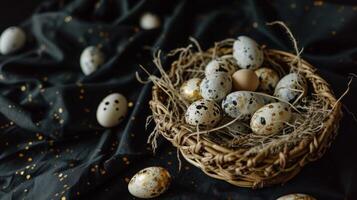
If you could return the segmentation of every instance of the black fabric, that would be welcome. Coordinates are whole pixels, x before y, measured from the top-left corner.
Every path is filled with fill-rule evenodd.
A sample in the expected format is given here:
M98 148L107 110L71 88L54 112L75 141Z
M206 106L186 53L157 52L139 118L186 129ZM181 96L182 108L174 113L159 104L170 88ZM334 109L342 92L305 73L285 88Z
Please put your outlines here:
M151 1L107 0L13 1L1 1L1 28L18 24L26 30L28 40L25 47L18 53L8 56L0 56L0 195L1 199L134 199L127 191L127 182L132 175L142 168L150 166L163 166L169 170L173 177L171 188L159 199L207 199L272 200L284 194L295 193L308 193L320 200L357 200L357 185L355 144L357 140L356 123L348 112L357 113L356 98L357 82L353 82L349 93L344 99L344 115L337 138L323 158L306 166L296 177L286 184L255 190L236 187L225 182L208 177L198 169L185 162L179 172L176 150L160 137L157 152L154 156L146 142L153 125L145 130L146 117L150 114L148 103L151 96L151 85L141 85L135 78L136 70L145 75L138 67L140 63L153 72L152 55L157 49L168 50L186 45L190 36L197 38L203 48L211 47L215 41L244 34L252 37L271 48L291 51L292 46L282 28L265 26L265 22L281 20L288 24L298 41L300 47L304 47L303 57L317 67L319 72L332 86L338 97L346 89L349 73L356 73L357 53L357 1L268 0L260 1L215 1L211 0L193 1ZM133 104L125 121L115 128L105 129L97 124L95 116L96 108L101 99L112 92L119 92L125 95ZM87 45L101 45L106 55L106 63L92 75L84 76L79 66L79 55ZM146 10L158 14L163 22L159 29L145 31L138 27L139 18Z

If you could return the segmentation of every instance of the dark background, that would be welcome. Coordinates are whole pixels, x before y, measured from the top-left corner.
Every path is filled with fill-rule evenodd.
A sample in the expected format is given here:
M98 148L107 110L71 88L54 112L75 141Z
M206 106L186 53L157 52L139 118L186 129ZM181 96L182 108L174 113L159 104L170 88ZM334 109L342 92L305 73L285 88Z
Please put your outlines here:
M300 47L304 47L303 57L317 67L319 72L330 84L338 97L347 88L348 74L357 72L357 1L268 0L260 1L215 1L211 0L193 1L172 1L78 0L74 1L2 0L0 8L0 30L12 25L20 25L25 29L29 39L24 49L15 55L0 57L0 199L132 199L127 190L127 180L141 168L156 165L166 167L174 178L170 189L159 199L209 199L272 200L284 194L295 193L308 193L320 200L357 200L356 151L356 122L348 112L357 113L356 98L357 84L354 80L349 93L344 99L344 117L341 123L338 136L330 149L323 158L306 166L296 177L286 184L257 190L236 187L205 175L198 169L185 162L179 172L176 151L169 143L161 139L156 155L152 155L146 141L151 129L146 131L144 127L146 117L151 113L148 107L151 85L142 85L136 81L135 74L140 63L152 70L151 55L157 49L168 50L188 44L188 36L194 36L206 49L216 41L245 34L270 47L290 51L293 47L280 27L266 27L265 22L281 20L288 24L298 41ZM125 121L113 129L105 129L96 124L95 111L100 100L112 92L119 92L125 95L133 104ZM79 55L85 46L101 44L107 57L107 62L91 76L84 77L79 66ZM162 18L162 27L156 30L144 31L137 26L140 15L147 11L155 12Z

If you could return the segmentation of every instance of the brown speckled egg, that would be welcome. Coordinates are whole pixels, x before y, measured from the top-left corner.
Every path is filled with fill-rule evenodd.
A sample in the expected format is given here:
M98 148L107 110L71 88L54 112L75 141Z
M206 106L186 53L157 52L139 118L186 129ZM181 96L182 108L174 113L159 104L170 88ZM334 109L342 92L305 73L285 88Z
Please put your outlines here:
M226 97L222 102L222 107L224 112L229 116L233 118L236 118L243 121L249 120L254 113L256 111L263 106L265 101L262 96L248 91L235 91L237 92L233 92L226 96Z
M276 200L316 200L315 198L309 195L303 194L296 193L298 194L293 194L285 195L281 197L280 197Z
M277 133L283 129L285 124L290 121L291 117L291 111L289 105L285 103L279 102L275 103L271 103L264 106L255 112L251 119L250 126L253 132L260 135L269 135Z
M220 107L215 102L211 100L202 99L192 103L188 108L185 114L185 119L187 123L194 126L198 126L213 127L219 123L221 119L222 116Z
M198 100L202 98L200 91L200 84L202 80L199 78L192 78L183 83L180 88L180 93L184 99L185 99L190 102L192 102Z
M206 65L205 70L205 75L207 76L211 74L220 72L225 73L229 73L227 74L231 75L238 69L238 65L236 63L235 59L230 55L226 55L212 60Z
M302 97L306 96L308 87L307 82L305 78L302 74L296 73L290 73L283 77L278 83L276 87L273 95L285 101L293 103L295 101Z
M259 84L259 79L255 72L251 70L247 69L243 69L236 71L232 76L232 82L234 90L238 91L242 90L243 91L254 91L258 88Z
M269 68L263 67L265 68L260 68L256 70L255 71L256 75L257 75L259 80L259 84L258 91L264 92L270 94L272 94L273 93L276 86L279 81L279 77L278 73L274 70Z
M128 185L128 189L131 194L136 197L141 198L153 198L158 196L167 190L169 186L171 181L171 177L168 171L165 169L161 167L149 167L140 171L133 176Z

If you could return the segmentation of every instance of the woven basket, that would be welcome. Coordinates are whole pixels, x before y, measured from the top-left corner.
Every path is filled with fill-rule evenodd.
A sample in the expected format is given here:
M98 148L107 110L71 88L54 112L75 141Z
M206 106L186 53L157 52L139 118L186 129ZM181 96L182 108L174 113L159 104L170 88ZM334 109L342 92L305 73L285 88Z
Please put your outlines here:
M337 101L328 83L317 74L315 68L307 62L301 59L299 64L295 66L307 79L311 87L310 92L314 93L324 99L328 104L331 110L331 114L323 123L323 128L316 134L309 138L302 138L295 146L287 146L279 152L270 152L266 151L260 152L253 156L247 156L246 153L249 149L233 149L225 147L214 141L207 139L198 139L199 135L187 137L191 132L186 129L179 123L173 120L168 120L164 117L171 112L166 107L167 95L159 87L154 86L152 90L152 98L150 105L156 125L157 132L173 144L187 161L200 169L209 176L226 181L236 186L245 187L259 188L272 185L285 183L296 175L304 165L321 157L330 145L337 132L339 121L342 116L341 107L341 103ZM294 63L295 55L282 51L270 49L264 49L264 56L276 62L285 63ZM218 55L232 54L232 47L217 47L208 49L207 52L213 51ZM176 82L175 73L177 69L177 60L171 64L171 69L168 75L172 82ZM287 64L282 66L289 68ZM188 63L191 61L184 61Z

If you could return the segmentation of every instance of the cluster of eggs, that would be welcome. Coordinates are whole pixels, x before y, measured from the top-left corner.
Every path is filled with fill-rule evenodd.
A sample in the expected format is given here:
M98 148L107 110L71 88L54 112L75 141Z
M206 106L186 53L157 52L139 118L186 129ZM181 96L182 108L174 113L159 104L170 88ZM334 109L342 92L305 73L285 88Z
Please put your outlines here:
M204 71L205 75L204 79L196 78L189 79L180 86L180 93L185 100L191 103L185 114L186 123L195 126L214 127L229 119L236 119L237 121L230 125L242 130L242 127L249 127L254 133L262 135L268 135L276 133L282 130L285 124L291 120L292 112L288 103L292 103L299 99L307 93L307 83L304 77L298 73L291 73L286 75L280 79L279 75L274 69L267 67L262 67L264 60L264 55L263 51L257 43L252 39L246 36L241 36L234 42L232 55L227 55L211 60L206 66ZM273 94L276 98L272 97Z

